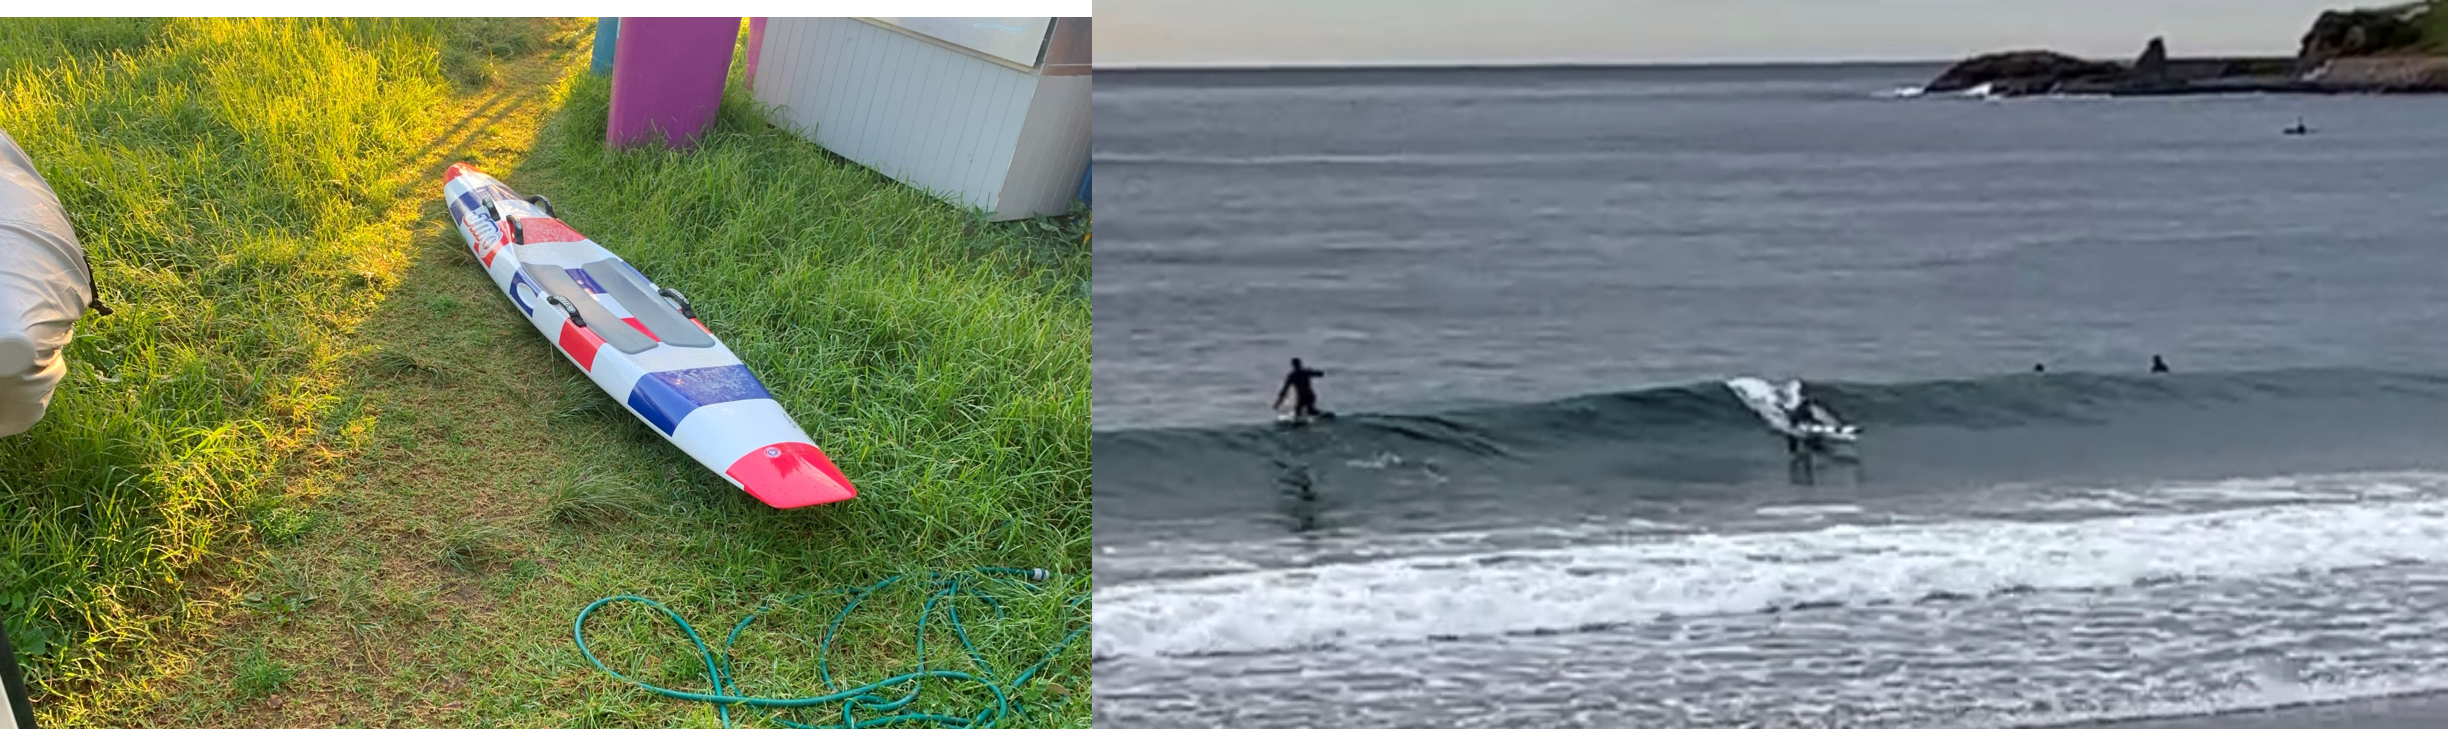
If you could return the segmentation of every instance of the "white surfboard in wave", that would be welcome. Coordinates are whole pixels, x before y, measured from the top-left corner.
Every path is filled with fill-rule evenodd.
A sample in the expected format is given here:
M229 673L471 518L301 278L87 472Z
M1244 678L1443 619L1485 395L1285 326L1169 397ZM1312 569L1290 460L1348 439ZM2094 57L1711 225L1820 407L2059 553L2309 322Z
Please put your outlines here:
M1726 385L1742 402L1756 413L1770 429L1787 436L1824 441L1851 442L1859 439L1859 426L1843 423L1830 412L1814 403L1813 414L1818 422L1794 424L1788 414L1795 404L1801 400L1801 384L1797 379L1774 384L1757 377L1738 377L1725 381Z

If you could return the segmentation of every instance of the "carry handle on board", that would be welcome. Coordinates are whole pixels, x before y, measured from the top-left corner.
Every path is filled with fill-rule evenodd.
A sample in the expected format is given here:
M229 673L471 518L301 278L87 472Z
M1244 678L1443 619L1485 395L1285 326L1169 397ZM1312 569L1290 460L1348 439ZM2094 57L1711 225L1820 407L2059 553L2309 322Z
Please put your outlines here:
M687 299L677 290L667 287L659 288L659 295L675 303L682 316L694 319L693 309Z
M561 309L567 316L573 325L583 328L588 326L572 302L558 295L547 295L546 302Z
M497 224L507 223L515 243L524 244L523 228L516 219L505 219L495 204L496 201L489 200L483 203L483 209L489 219Z
M483 204L483 208L489 218L498 223L506 223L512 234L514 242L518 244L524 244L523 226L518 218L511 218L505 219L496 206L494 201L488 201ZM549 201L543 200L542 196L530 196L530 202L542 201L548 216L550 215L550 208Z
M546 216L557 218L552 205L547 197L540 195L530 195L525 198L526 202L541 208Z

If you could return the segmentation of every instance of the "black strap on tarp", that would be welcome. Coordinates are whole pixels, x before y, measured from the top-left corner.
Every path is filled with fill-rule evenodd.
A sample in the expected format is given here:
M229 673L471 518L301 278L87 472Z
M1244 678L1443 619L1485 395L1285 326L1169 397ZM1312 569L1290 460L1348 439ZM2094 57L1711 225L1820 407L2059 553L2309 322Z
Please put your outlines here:
M99 279L95 274L90 259L90 254L85 252L80 245L80 253L84 259L84 263L88 273L89 287L89 309L100 315L109 315L113 313L112 309L101 301Z
M30 703L31 697L25 686L13 648L8 641L5 628L0 628L0 697L4 697L19 729L37 729Z

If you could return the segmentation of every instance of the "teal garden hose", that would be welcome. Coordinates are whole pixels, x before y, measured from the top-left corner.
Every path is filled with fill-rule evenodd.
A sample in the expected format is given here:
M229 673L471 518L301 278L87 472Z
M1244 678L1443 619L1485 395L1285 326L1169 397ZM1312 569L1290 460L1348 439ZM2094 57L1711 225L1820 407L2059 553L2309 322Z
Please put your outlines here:
M774 716L776 722L795 729L854 729L908 722L920 722L971 729L987 729L1022 712L1013 695L1089 628L1085 624L1072 630L1032 664L1007 681L1000 679L971 642L959 612L958 598L975 598L1003 612L995 597L976 588L979 581L1015 584L1034 592L1051 575L1043 569L980 567L951 573L938 572L905 582L926 587L930 591L917 623L918 666L914 670L857 687L843 687L828 671L829 652L842 623L867 598L904 580L905 576L891 577L864 587L821 594L846 594L851 597L827 627L817 649L817 668L831 693L791 698L764 698L739 695L727 667L731 645L759 615L809 596L801 593L772 601L738 622L723 642L723 655L718 657L688 622L671 609L651 599L634 595L617 595L596 600L579 611L572 631L578 647L590 665L616 678L664 697L713 704L724 727L731 727L731 707L744 706L771 709L797 709L839 704L839 721L816 726ZM605 665L590 649L585 636L586 621L597 609L618 602L636 602L659 612L690 639L704 664L711 693L673 690L627 676ZM968 716L956 716L907 710L919 696L922 681L928 678L975 682L992 694L995 703ZM926 668L926 624L941 603L948 621L980 675L967 672ZM886 697L881 691L907 683L908 691L897 698ZM1074 608L1089 599L1084 594L1066 603Z

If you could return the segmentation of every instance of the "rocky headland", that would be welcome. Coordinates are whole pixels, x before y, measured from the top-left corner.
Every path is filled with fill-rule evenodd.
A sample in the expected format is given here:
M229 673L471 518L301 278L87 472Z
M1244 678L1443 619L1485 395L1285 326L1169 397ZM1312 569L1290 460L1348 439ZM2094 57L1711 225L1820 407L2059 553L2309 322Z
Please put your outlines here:
M1943 93L1980 89L1991 95L2079 94L2124 96L2257 92L2282 93L2448 93L2448 0L2428 0L2393 7L2323 12L2301 39L2295 56L2182 58L2169 56L2165 39L2152 37L2141 54L2129 62L2085 59L2046 50L2022 50L1980 55L1957 63L1925 86L1926 92Z

